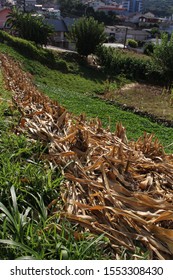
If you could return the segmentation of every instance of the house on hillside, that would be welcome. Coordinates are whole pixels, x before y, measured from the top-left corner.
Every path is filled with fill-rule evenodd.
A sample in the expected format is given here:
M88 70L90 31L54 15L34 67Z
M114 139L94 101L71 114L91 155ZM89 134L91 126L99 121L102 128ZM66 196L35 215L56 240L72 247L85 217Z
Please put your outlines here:
M155 15L149 12L149 13L144 14L139 17L139 23L143 23L151 25L149 24L159 24L164 22L168 20L164 18L155 17Z
M149 33L147 31L143 30L133 29L135 28L124 26L120 26L116 25L118 26L106 26L105 31L105 32L107 35L107 37L114 36L116 42L123 43L126 36L126 39L133 39L137 41L143 41L148 39L149 37Z
M6 7L7 8L2 8L0 11L0 29L4 29L6 21L7 21L7 17L11 11L11 9Z
M54 29L54 34L52 36L51 40L51 44L56 46L59 47L64 48L68 48L68 44L69 44L66 38L66 34L68 31L67 25L66 25L64 20L62 19L58 19L46 18L45 21L47 23L53 27Z
M88 2L88 7L91 7L95 10L93 11L98 11L102 12L101 11L106 13L111 12L113 12L117 14L124 14L122 13L126 12L126 8L125 8L121 5L116 3L115 1L111 1L106 3L102 1L96 0L94 1L92 1Z

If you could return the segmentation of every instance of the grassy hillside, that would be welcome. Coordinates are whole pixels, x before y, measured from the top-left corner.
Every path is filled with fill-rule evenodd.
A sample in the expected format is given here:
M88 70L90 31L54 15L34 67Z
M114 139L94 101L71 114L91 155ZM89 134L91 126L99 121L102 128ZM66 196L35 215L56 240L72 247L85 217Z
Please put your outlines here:
M94 70L78 63L77 60L71 57L66 58L64 57L67 70L63 71L52 69L35 60L31 60L21 55L8 46L1 44L0 49L1 51L12 55L16 59L21 61L24 69L30 72L33 76L33 80L40 90L66 107L71 113L78 114L84 113L89 117L99 117L101 120L104 126L110 126L111 130L114 130L117 122L121 122L126 128L128 138L136 140L139 137L146 131L148 133L154 133L165 147L172 143L173 133L173 129L152 122L148 119L136 115L130 112L123 111L115 105L108 104L103 100L99 99L95 94L104 92L104 91L107 86L106 78L101 74ZM117 83L112 83L112 88L117 88L121 82ZM173 147L171 146L165 150L171 152L173 151ZM60 59L62 63L62 57Z
M145 0L143 1L144 3L144 11L150 11L159 16L165 16L172 15L173 9L173 0Z
M1 98L0 109L0 121L1 145L0 149L1 153L0 160L1 169L0 176L0 193L1 197L0 208L0 242L6 246L2 247L0 254L1 259L29 258L44 259L110 259L115 257L109 246L109 240L103 236L96 236L85 232L81 237L75 234L77 226L66 221L60 222L59 212L62 206L59 196L60 190L64 179L58 167L53 166L44 160L41 156L46 152L47 146L39 141L33 142L28 140L27 136L18 133L16 126L20 116L18 111L13 106L11 102L11 92L4 89L3 76L1 72L0 79ZM0 52L10 55L16 60L20 62L21 67L26 71L31 73L33 81L42 92L61 103L70 111L75 114L85 113L89 118L98 117L102 120L104 126L110 126L110 130L115 130L115 124L121 121L126 128L129 139L136 139L143 134L144 131L155 134L164 146L170 145L168 151L172 153L172 148L173 130L149 121L148 119L137 116L130 112L123 111L116 106L107 103L103 100L99 99L96 95L103 92L107 86L107 81L103 74L86 66L76 57L64 55L56 55L56 67L51 67L35 60L29 58L21 54L5 44L0 44ZM136 250L133 255L122 248L122 253L118 258L141 258L145 259L149 258L148 252L137 243ZM111 84L112 87L118 87L123 80Z
M173 0L143 0L143 11L146 12L150 11L159 16L171 15L172 14L173 4ZM118 3L119 3L123 2L120 0L115 1Z

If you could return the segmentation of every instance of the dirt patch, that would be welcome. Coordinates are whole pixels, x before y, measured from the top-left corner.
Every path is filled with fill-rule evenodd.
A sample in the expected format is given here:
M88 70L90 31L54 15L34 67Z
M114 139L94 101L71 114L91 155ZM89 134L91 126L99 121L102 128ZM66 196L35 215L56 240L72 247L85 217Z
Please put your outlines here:
M172 120L173 112L173 94L172 94L165 89L161 87L153 86L144 84L136 83L131 83L113 92L106 92L103 97L104 99L114 101L127 107L131 107L142 112L147 112L161 119L168 120Z

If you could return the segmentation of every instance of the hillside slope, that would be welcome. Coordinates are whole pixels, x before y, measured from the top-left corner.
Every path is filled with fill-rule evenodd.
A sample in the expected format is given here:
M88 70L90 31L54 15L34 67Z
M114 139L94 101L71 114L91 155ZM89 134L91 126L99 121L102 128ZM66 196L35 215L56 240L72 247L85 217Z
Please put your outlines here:
M8 88L14 92L13 101L22 114L17 131L28 132L31 138L47 143L47 151L41 155L46 160L50 162L52 166L61 168L66 179L61 189L61 194L64 205L60 216L82 226L76 229L79 236L86 229L95 234L104 234L108 239L113 249L117 254L121 254L121 246L134 253L137 243L144 251L148 250L151 259L172 259L173 255L172 242L172 223L173 209L172 205L173 197L172 189L173 181L173 156L165 154L158 140L153 140L153 136L146 134L137 141L128 141L124 129L121 124L117 124L116 132L112 133L109 129L104 129L98 119L87 121L84 116L75 117L67 112L64 108L41 93L34 87L29 76L21 70L18 63L3 55L1 59Z
M159 16L163 16L172 15L173 11L173 0L145 0L143 1L144 5L144 11L150 11Z

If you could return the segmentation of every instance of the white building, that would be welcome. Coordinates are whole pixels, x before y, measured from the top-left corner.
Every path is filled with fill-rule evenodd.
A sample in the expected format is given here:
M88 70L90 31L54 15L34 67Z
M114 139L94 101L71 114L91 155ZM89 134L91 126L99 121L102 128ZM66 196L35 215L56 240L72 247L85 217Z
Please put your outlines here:
M115 1L111 0L104 1L94 0L96 1L92 1L88 2L88 6L93 8L95 12L96 11L102 11L107 12L111 11L117 13L121 13L127 10L121 5L116 3Z
M106 26L105 28L105 32L109 38L109 36L114 36L115 40L119 43L123 43L126 36L126 39L133 39L137 41L143 41L148 39L149 35L147 31L143 30L138 30L131 27L124 26L120 26L116 25L118 26Z
M122 6L127 9L128 12L137 12L141 13L143 8L143 0L123 0L122 2Z

